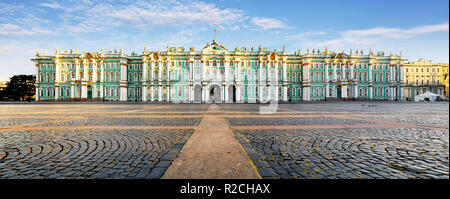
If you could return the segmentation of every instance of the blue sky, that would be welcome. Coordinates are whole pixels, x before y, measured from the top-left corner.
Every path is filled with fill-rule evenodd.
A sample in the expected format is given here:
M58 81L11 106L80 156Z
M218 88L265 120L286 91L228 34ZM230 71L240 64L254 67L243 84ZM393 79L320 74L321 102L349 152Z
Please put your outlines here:
M388 53L399 54L401 50L403 57L412 61L423 57L434 62L449 63L449 1L433 0L424 1L408 0L373 1L351 0L294 1L270 0L227 0L207 1L189 0L123 1L101 0L70 0L58 1L50 0L38 1L32 0L22 1L0 0L0 81L4 81L14 74L33 74L35 69L31 60L37 50L41 53L54 54L56 47L60 50L78 48L80 52L116 49L122 49L128 54L134 51L141 54L145 45L149 50L164 50L167 45L180 47L201 49L207 42L211 42L213 35L213 24L216 24L218 42L223 44L229 49L245 46L249 49L261 45L271 50L276 49L281 50L284 44L289 54L298 49L305 53L306 48L323 50L325 45L331 50L339 52L360 49L367 53L371 48L374 52L381 50Z

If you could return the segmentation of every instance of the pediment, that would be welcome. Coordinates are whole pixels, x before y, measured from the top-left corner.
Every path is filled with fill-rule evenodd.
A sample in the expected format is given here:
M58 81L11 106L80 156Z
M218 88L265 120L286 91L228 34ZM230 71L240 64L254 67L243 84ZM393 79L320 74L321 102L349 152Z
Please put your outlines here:
M93 56L89 53L86 52L82 54L81 53L80 58L92 58Z
M205 54L228 54L228 50L222 45L219 45L215 42L214 41L211 45L207 44L202 50L202 53Z

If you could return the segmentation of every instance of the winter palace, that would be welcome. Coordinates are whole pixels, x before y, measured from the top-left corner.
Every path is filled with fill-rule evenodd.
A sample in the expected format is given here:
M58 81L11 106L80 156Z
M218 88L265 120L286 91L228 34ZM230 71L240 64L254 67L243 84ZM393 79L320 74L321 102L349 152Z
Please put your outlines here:
M297 51L289 55L283 47L283 51L269 51L261 46L257 49L237 48L230 50L213 40L200 50L195 50L192 46L188 51L181 47L167 47L165 51L148 51L145 46L141 55L134 53L127 55L121 50L93 52L56 51L55 55L50 56L37 53L33 61L36 67L36 101L55 100L87 101L91 100L110 101L141 101L160 102L165 101L191 103L266 103L270 101L352 100L406 100L406 83L403 79L402 68L405 61L401 55L386 55L381 51L375 54L371 51L365 53L361 50L347 53L338 53L330 51L326 48L322 50L306 50L306 52Z

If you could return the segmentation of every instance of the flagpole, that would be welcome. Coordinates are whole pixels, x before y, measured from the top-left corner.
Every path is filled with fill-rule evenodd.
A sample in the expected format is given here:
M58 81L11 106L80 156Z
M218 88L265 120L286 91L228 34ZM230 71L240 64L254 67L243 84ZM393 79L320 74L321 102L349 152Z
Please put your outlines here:
M215 23L214 26L214 41L216 38L216 34Z

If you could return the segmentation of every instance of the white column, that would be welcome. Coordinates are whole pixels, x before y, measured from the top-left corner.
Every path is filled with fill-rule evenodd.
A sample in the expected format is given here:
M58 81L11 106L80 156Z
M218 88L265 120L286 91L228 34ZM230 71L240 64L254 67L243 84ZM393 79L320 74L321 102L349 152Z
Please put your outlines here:
M78 63L76 63L76 69L75 78L76 80L80 80L80 74L79 76L80 70L80 64Z
M279 96L278 91L279 93L278 88L279 90L278 85L279 87L278 83L279 79L278 78L278 64L279 63L275 62L275 78L273 88L274 86L274 101L278 102L279 101L278 96Z
M359 92L357 84L355 84L354 89L354 93L353 91L354 98L358 98L359 96Z
M82 82L81 93L81 97L82 99L86 99L87 97L87 87L86 82Z
M225 103L225 85L222 85L221 98L221 102Z
M310 66L309 64L305 64L301 67L303 67L303 84L304 82L303 91L303 101L310 101L310 77L309 70Z
M150 90L151 94L151 100L153 103L154 99L154 87L155 86L151 85L151 92Z
M191 98L190 97L190 102L194 102L195 94L195 87L193 84L190 88Z
M170 98L171 95L170 94L171 91L170 86L168 83L166 89L167 94L166 97L167 97L167 101L170 102L171 101Z
M347 98L348 97L347 94L347 88L348 86L345 82L341 87L341 98Z
M202 74L201 80L206 80L206 65L204 61L202 62L204 63L200 62L201 66ZM202 86L203 88L203 85Z
M170 62L167 62L166 67L166 81L169 81L170 79L170 69L169 71L170 66L169 68Z
M225 70L224 68L225 72L225 76L224 79L225 77L225 82L228 82L229 80L229 61L227 60L225 60Z
M325 71L324 71L325 87L325 97L328 98L330 97L329 88L329 77L328 72L329 74L328 70L329 72L329 63L325 62L324 65Z
M161 85L158 85L158 101L161 101L162 99L162 89Z
M337 68L336 63L333 63L332 65L333 69L332 67L333 71L333 82L336 82L337 80L337 74L336 69L337 71L336 66Z
M142 91L141 93L142 101L147 101L147 94L148 96L147 89L147 84L146 86L147 81L147 77L148 73L147 72L148 63L146 60L143 64L143 69L142 86Z
M100 79L101 77L100 82L103 83L104 81L104 69L103 62L102 60L100 64L101 70L101 74ZM103 94L103 89L101 89L102 91ZM101 95L102 97L104 96L102 95Z
M353 70L354 66L354 63L351 63L350 66L350 80L353 80L354 78Z
M233 102L229 100L229 86L225 85L224 90L224 101L227 102L231 102L229 103Z
M119 61L120 67L120 72L121 76L120 83L120 89L119 87L120 93L120 101L127 101L128 93L127 94L128 89L127 84L127 64L123 64L120 62Z
M162 79L162 71L163 73L162 68L162 62L160 61L158 61L158 81L161 81Z
M205 85L201 85L202 87L202 93L201 91L202 95L202 102L205 102L206 100L205 87Z
M93 66L92 77L93 75L92 80L93 82L97 82L97 63L98 62L94 61Z
M237 74L236 73L237 81L240 81L240 66L241 62L238 62L236 67L234 68L237 68L236 72Z
M70 98L73 99L75 98L75 88L74 83L71 83L71 85L70 90L71 88L70 94L71 94Z
M141 98L142 96L142 101L147 101L147 96L148 94L147 89L147 85L142 85L142 89L141 96L142 94Z
M84 62L83 60L83 66L84 70L83 75L83 80L87 81L88 79L88 71L87 62Z
M369 75L368 73L369 77L369 99L373 99L373 91L372 76L372 65L371 63L367 64L369 65Z
M100 86L100 97L99 95L100 99L103 99L104 98L103 93L104 95L104 88L102 83Z
M39 101L40 93L39 85L35 85L36 87L35 86L36 91L35 89L36 94L35 101ZM38 79L37 77L36 79Z
M97 93L98 88L97 88L96 84L93 84L92 87L92 98L94 99L98 98Z
M346 77L345 73L346 75L346 64L345 63L341 63L341 67L342 71L341 76L341 80L347 81Z
M59 100L60 92L60 87L59 86L55 86L55 97L54 95L55 100Z

